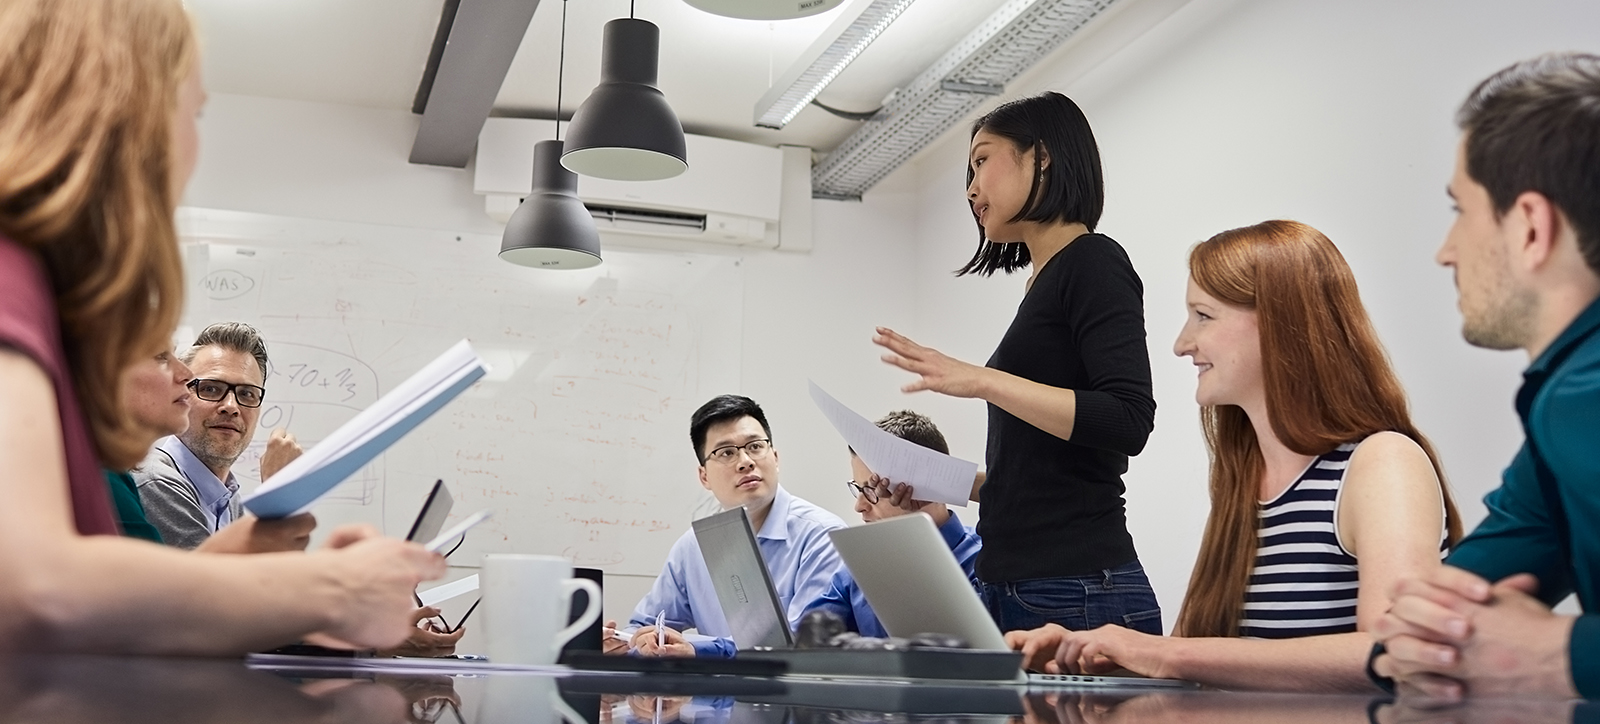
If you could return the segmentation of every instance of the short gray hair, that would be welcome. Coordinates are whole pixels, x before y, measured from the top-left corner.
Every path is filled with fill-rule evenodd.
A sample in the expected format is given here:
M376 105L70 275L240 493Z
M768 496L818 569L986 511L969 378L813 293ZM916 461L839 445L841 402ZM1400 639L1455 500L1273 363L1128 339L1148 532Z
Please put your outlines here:
M210 325L202 331L191 346L178 356L186 364L191 364L202 347L217 346L230 351L252 355L258 365L264 382L268 373L269 359L265 344L258 330L249 324L238 322L223 322Z

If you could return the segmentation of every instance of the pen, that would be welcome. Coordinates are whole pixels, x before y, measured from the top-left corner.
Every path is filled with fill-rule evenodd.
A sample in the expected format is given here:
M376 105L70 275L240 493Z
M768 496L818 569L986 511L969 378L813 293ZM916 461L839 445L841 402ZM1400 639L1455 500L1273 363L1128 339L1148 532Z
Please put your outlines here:
M657 648L657 654L660 655L663 644L664 638L662 631L664 620L665 611L661 610L658 614L655 621L655 633ZM656 696L653 724L660 724L662 709L662 700L660 696Z

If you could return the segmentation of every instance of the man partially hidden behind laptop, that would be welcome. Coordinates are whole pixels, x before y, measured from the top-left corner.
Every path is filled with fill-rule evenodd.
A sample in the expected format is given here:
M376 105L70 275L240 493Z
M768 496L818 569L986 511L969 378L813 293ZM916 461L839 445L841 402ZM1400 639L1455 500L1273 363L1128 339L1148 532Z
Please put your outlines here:
M698 480L727 511L742 506L747 511L760 551L792 630L808 604L821 596L842 566L827 531L845 527L842 519L780 488L779 458L765 414L751 398L725 394L708 401L691 416L690 438L699 461ZM629 622L638 627L631 646L644 656L732 656L735 645L693 530L688 530L673 546L660 576L632 614ZM630 644L615 640L616 621L607 621L604 631L607 653L624 653ZM714 640L691 644L679 632L691 628ZM664 642L656 646L654 628L658 614L662 617Z
M981 547L981 540L973 529L967 526L943 503L912 501L913 487L902 482L894 485L870 471L852 449L850 463L854 478L846 484L856 497L855 509L865 523L921 511L931 516L942 537L969 578L974 576L975 557ZM878 619L849 570L842 566L834 576L829 590L806 607L807 612L820 609L840 616L848 630L864 636L882 638L890 635ZM875 423L878 427L899 437L945 454L950 452L945 439L929 417L910 411L890 412ZM896 504L897 500L906 503L906 508Z

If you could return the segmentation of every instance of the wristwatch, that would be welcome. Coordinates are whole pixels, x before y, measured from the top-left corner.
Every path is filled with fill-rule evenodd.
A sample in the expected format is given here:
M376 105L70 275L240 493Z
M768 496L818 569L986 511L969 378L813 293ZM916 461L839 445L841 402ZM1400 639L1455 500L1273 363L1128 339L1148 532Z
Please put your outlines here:
M1365 668L1365 674L1372 683L1385 692L1392 695L1396 690L1395 680L1390 677L1384 677L1377 673L1374 667L1376 659L1388 652L1384 643L1380 642L1374 644L1368 656Z

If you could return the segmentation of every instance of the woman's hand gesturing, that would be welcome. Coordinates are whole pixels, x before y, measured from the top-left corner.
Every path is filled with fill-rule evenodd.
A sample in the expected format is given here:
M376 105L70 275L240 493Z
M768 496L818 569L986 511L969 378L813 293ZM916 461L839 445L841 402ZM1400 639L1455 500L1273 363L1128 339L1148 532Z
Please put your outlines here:
M886 327L877 327L873 341L890 352L882 356L882 361L920 376L918 380L901 387L906 393L929 390L956 397L967 398L982 397L990 370L955 359L930 348L917 344L908 338Z

